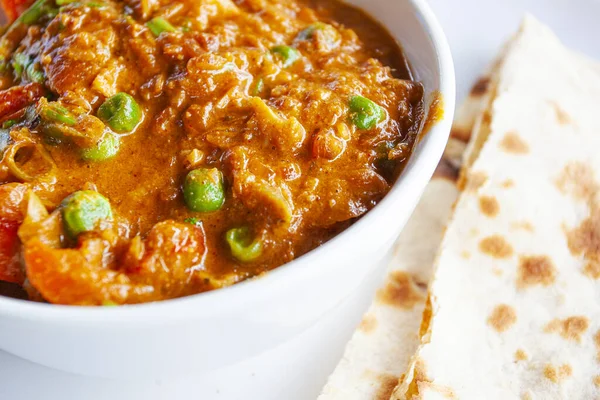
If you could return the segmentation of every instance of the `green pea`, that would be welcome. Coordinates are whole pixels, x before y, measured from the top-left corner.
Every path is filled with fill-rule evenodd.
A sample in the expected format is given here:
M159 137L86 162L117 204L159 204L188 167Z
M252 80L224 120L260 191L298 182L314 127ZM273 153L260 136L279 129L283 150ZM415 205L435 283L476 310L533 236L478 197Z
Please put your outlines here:
M142 110L133 97L126 93L121 92L109 98L99 107L97 116L105 122L110 128L116 132L121 133L129 132L135 129L141 120L142 116Z
M94 147L82 149L81 154L82 159L86 161L99 162L107 160L114 157L118 153L120 145L120 141L118 136L111 133L106 133L99 143Z
M190 171L186 177L183 187L184 200L189 209L196 212L211 212L219 210L225 202L225 193L223 175L217 168L211 169L201 168Z
M43 105L39 112L41 118L47 121L52 122L56 122L71 126L75 125L77 122L76 118L67 108L57 103L53 102L51 103L47 103Z
M146 25L150 30L154 36L158 37L163 32L174 32L176 31L175 27L168 22L168 21L160 17L156 17L146 23Z
M112 213L109 201L99 193L91 190L76 191L61 202L61 212L65 229L71 237L75 237L82 233L94 230L102 220L112 220Z
M8 129L12 127L18 123L19 121L15 119L11 119L4 121L2 124L2 129Z
M385 118L385 112L382 107L381 107L374 102L362 96L356 95L351 97L349 103L349 107L352 114L351 119L354 124L360 129L370 129L374 127Z
M263 249L263 245L261 240L257 238L252 238L250 231L247 227L241 227L239 228L234 228L227 231L225 237L233 256L240 261L245 262L250 262L255 260L261 256Z
M280 56L283 60L283 67L289 67L300 58L300 52L296 49L292 47L284 45L279 45L271 48L271 52Z

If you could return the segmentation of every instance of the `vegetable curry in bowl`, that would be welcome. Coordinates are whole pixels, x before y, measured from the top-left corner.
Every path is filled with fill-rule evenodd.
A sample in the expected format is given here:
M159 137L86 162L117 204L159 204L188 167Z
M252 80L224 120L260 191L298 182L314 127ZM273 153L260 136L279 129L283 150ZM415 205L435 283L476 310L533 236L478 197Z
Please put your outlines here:
M112 305L138 303L175 298L227 286L261 274L298 257L330 239L377 204L396 179L411 152L423 119L423 86L413 81L400 49L385 30L358 9L330 0L145 0L109 1L37 0L7 27L0 41L0 154L0 279L21 285L32 300L79 305ZM19 13L12 3L7 14L15 16Z

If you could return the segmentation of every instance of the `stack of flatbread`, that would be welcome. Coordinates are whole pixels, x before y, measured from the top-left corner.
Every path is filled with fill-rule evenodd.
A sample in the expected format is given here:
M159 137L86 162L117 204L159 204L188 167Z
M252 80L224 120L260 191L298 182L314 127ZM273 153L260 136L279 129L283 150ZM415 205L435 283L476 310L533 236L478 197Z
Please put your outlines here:
M342 360L330 378L318 400L491 399L600 399L600 155L600 66L566 49L548 28L528 16L517 34L510 40L484 78L480 79L456 117L454 133L441 166L462 167L456 186L451 174L443 173L435 176L397 245L389 276L347 347Z

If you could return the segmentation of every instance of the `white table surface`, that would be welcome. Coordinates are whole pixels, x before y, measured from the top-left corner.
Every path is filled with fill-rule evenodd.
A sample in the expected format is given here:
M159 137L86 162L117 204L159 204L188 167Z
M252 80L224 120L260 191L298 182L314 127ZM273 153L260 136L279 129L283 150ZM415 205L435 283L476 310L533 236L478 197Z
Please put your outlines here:
M339 356L339 351L332 352L319 346L319 338L314 338L315 347L311 349L299 348L291 343L286 350L289 355L285 362L271 360L268 355L257 362L252 360L239 366L234 370L219 371L203 376L190 376L146 382L126 382L77 376L35 365L0 351L0 400L184 400L192 399L197 400L310 400L315 398ZM429 0L446 32L452 48L456 65L459 101L466 94L471 84L493 56L504 39L517 28L520 18L528 11L552 27L561 38L570 46L600 60L600 0ZM339 334L334 325L329 330L333 336Z

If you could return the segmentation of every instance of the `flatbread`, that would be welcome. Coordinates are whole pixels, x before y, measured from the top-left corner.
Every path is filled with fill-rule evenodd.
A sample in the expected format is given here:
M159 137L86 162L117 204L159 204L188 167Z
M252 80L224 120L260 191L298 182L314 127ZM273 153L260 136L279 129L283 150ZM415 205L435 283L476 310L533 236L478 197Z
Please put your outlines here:
M441 242L444 229L459 192L456 186L458 170L477 114L488 102L491 85L481 84L488 81L489 73L478 80L458 114L453 127L453 136L449 142L442 160L409 221L395 245L393 258L390 264L386 281L347 346L342 359L329 379L318 400L388 400L401 375L406 369L419 344L419 330L427 296L426 286L431 279L435 255Z
M481 123L481 117L494 95L493 90L493 80L509 47L509 43L502 48L497 57L474 83L468 95L459 106L456 111L449 141L444 152L444 158L455 168L459 170L462 166L465 158L469 158L470 151L473 146L471 142L472 133L477 125Z
M454 182L444 177L436 177L429 184L422 199L402 234L395 248L393 261L390 266L384 286L379 290L373 303L347 345L342 359L329 379L318 400L387 400L398 382L398 378L408 365L410 358L419 345L419 328L427 295L426 284L429 280L436 248L441 241L443 227L449 216L452 205L458 195L458 191Z
M421 345L391 399L600 399L600 158L597 154L600 144L600 68L567 50L548 28L529 16L511 43L493 79L493 99L480 118L463 181L464 187L443 240L436 264L436 270L423 320Z

